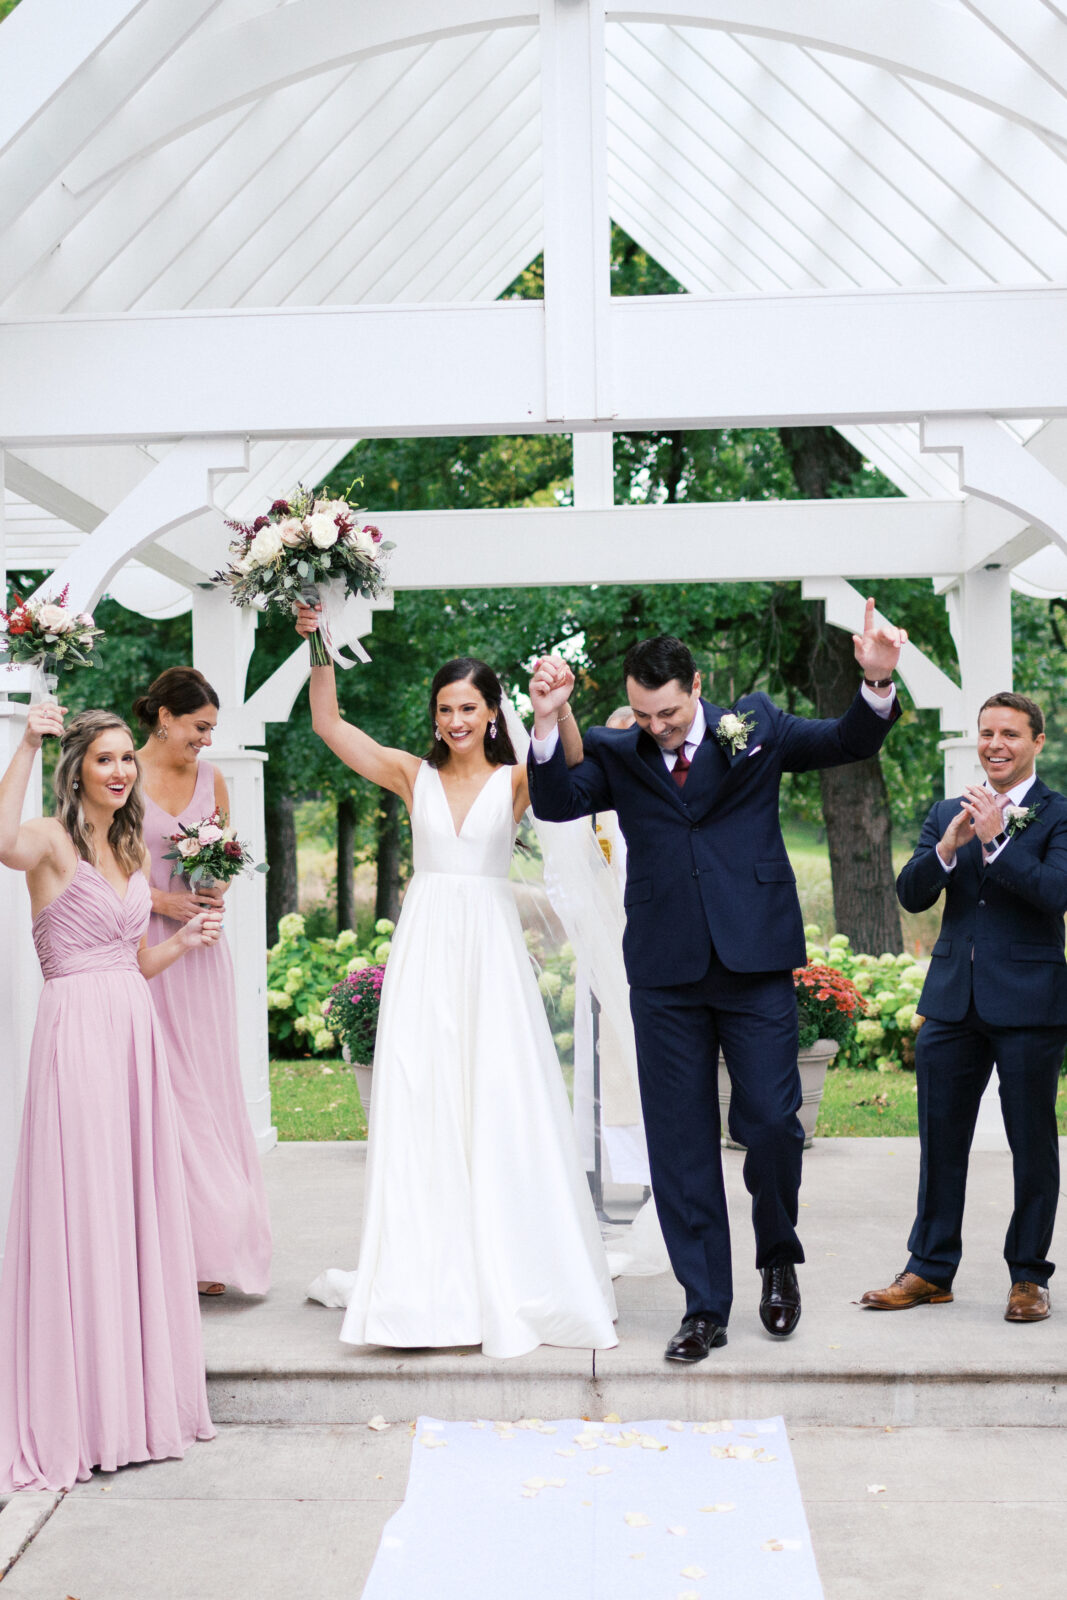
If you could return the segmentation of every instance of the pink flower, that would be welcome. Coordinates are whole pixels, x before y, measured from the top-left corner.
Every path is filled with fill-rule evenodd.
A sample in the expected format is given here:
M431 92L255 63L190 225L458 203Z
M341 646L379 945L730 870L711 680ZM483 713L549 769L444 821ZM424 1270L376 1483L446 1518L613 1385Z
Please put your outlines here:
M199 839L202 846L220 841L223 837L221 828L211 821L201 825L198 831Z

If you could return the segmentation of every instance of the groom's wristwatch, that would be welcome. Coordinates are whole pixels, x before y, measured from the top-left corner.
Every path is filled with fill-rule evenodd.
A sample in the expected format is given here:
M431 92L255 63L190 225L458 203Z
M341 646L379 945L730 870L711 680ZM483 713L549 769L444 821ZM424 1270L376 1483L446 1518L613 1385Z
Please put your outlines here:
M881 689L891 687L893 683L892 676L874 681L864 676L863 682L867 686L874 689Z

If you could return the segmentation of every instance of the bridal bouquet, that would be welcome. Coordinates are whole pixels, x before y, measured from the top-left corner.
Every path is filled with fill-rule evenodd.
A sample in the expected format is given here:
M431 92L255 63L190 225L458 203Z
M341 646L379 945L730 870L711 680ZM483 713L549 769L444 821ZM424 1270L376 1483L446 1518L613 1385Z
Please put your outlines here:
M8 612L0 611L4 631L0 633L0 648L6 656L8 666L29 665L37 669L38 679L31 694L31 699L44 699L54 689L59 670L72 671L77 667L100 667L95 648L104 636L89 613L77 613L66 606L70 586L64 588L57 601L50 598L24 600L15 592L15 606Z
M236 838L235 830L228 825L228 818L216 808L211 816L192 826L180 825L179 832L169 837L176 848L164 854L164 859L177 862L190 887L206 887L227 882L247 871L267 872L266 863L253 864L253 858L247 846Z
M215 575L215 582L229 587L233 604L294 613L298 603L322 605L319 630L309 638L312 664L327 665L331 658L345 666L353 665L333 645L331 630L348 596L377 597L384 588L384 555L394 547L373 524L362 524L359 509L342 496L332 498L326 490L319 496L300 485L288 499L275 500L268 511L250 523L228 522L236 536L230 545L231 560L225 569Z

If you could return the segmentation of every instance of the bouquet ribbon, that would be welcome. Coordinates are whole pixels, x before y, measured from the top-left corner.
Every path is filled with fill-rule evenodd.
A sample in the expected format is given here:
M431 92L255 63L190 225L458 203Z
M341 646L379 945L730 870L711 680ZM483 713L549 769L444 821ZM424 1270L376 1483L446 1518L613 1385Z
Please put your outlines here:
M343 619L348 597L343 580L338 579L322 584L309 584L301 591L304 603L321 606L318 633L327 653L332 660L344 669L349 669L359 663L368 664L372 658L358 639L350 641L346 644L358 660L352 660L345 656L335 642L335 633L343 634Z

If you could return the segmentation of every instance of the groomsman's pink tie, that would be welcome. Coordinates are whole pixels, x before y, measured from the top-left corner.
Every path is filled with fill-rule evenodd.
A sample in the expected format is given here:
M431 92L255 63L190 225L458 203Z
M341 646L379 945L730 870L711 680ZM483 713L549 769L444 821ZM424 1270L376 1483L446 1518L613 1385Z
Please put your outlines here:
M690 759L685 755L684 745L677 753L677 759L672 771L672 776L675 782L680 788L684 787L691 764Z

